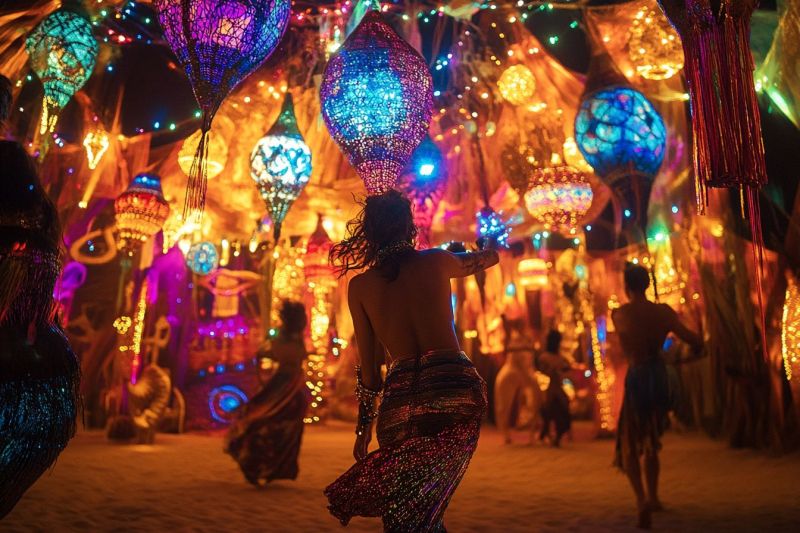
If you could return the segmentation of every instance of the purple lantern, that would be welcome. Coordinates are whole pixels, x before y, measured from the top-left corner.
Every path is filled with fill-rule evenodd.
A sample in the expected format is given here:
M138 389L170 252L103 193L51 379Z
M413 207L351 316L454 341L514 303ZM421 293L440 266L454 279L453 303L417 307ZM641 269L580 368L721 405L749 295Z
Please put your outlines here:
M365 14L361 22L326 66L320 90L323 117L329 131L364 182L370 195L381 194L392 188L415 149L427 133L432 111L432 79L425 60L385 22L378 11L372 10Z
M205 156L208 133L214 115L229 92L272 54L285 32L291 12L291 0L154 0L166 41L187 73L203 115L201 128L202 134L190 172L184 208L184 221L190 214L199 217L205 202L206 185Z

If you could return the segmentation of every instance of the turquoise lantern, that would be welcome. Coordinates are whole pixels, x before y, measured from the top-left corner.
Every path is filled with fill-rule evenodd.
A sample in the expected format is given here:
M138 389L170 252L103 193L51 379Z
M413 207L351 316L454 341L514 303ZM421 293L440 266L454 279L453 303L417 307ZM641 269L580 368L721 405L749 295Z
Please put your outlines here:
M66 10L59 10L46 17L30 34L26 40L26 50L30 58L31 67L41 81L44 87L43 111L41 122L40 133L53 132L61 109L65 106L76 92L82 88L91 75L95 65L98 52L98 44L93 34L90 22L82 16L74 12Z

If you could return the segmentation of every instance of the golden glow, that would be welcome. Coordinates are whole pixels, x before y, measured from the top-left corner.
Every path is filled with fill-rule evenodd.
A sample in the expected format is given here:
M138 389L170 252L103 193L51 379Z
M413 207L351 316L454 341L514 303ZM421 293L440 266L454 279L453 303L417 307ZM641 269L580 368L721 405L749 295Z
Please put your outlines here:
M127 316L120 316L113 322L113 326L119 335L126 335L128 331L132 324L131 318Z
M146 311L147 279L142 284L136 310L135 320L133 326L133 335L130 349L133 353L131 373L131 383L136 383L138 372L141 365L141 343L145 325L144 320Z
M207 151L206 170L208 179L216 177L224 170L228 157L228 147L222 135L210 131L208 134L206 147ZM178 163L182 171L188 176L194 160L196 151L202 134L201 130L198 130L184 140L178 155Z
M628 44L629 58L636 68L636 72L644 78L652 80L662 80L669 79L680 71L684 66L684 55L680 38L665 16L658 7L643 6L635 15L629 33L629 40Z
M82 143L87 153L87 161L89 169L94 170L98 165L103 156L110 146L109 138L107 133L101 127L87 133ZM87 192L90 190L87 186Z
M533 97L536 86L534 75L526 65L513 65L503 72L497 82L498 88L503 98L513 105L522 105L527 103Z
M795 276L788 272L786 293L783 309L781 334L782 354L787 380L791 381L795 374L800 373L800 286Z
M546 261L540 258L528 258L519 262L517 269L520 279L521 286L529 290L535 290L542 289L547 286L548 278L548 270Z

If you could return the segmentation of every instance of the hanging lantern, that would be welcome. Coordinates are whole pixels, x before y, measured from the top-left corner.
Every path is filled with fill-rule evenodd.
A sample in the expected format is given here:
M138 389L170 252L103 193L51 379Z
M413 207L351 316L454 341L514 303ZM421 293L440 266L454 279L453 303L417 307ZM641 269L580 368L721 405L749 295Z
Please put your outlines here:
M528 190L524 196L525 205L532 217L544 225L548 231L558 231L565 234L574 234L578 223L586 214L591 206L593 197L593 192L586 176L581 172L570 166L563 165L555 167L541 168L535 170Z
M169 214L169 206L162 194L160 177L153 174L139 174L132 181L127 190L118 196L114 203L117 231L117 245L119 250L131 256L140 248L142 244L161 230Z
M520 285L527 290L540 290L546 287L548 282L548 272L547 263L544 259L538 258L529 258L521 260L518 264L517 271L520 277Z
M298 127L291 96L288 92L280 114L275 123L264 137L258 141L251 155L251 175L258 185L261 196L265 203L269 215L273 222L273 232L276 244L280 236L281 226L290 208L310 179L312 168L311 152L300 133Z
M504 174L511 187L516 191L521 199L528 189L538 162L531 147L525 144L521 145L515 142L511 142L506 145L501 154L501 162Z
M329 284L333 279L333 270L329 262L329 253L333 243L325 229L323 223L323 218L319 214L316 228L310 237L306 249L306 254L303 261L305 278L308 283L313 283L316 285L322 285Z
M430 247L431 228L436 212L444 194L447 178L445 162L441 152L428 135L414 152L409 163L398 181L398 187L413 203L414 207L413 216L418 231L416 245L417 249L426 249Z
M227 143L223 137L209 130L207 141L206 178L211 179L219 175L224 169L227 162L228 152L228 147ZM178 154L178 163L182 171L189 177L192 165L194 161L196 148L203 134L202 130L198 130L185 139Z
M98 43L93 35L90 22L78 14L67 10L60 10L52 13L37 26L26 39L26 50L30 58L32 68L43 84L44 90L43 108L40 133L53 132L60 111L78 90L82 88L92 73L98 53Z
M207 275L218 268L219 264L219 254L215 245L210 242L200 242L192 245L189 249L185 257L187 267L194 273L201 276Z
M782 353L785 373L789 382L794 378L795 383L800 375L800 285L793 274L788 273L787 284L783 309L781 335Z
M108 149L110 145L108 134L99 124L98 127L88 132L84 138L83 145L87 154L87 163L90 170L96 169L101 159Z
M503 98L513 105L517 106L529 103L534 95L536 87L535 78L533 74L527 66L523 65L513 65L505 70L501 75L497 82L498 88Z
M285 32L291 12L291 0L253 0L246 2L238 0L154 0L165 39L187 73L202 113L201 135L190 170L183 215L185 221L190 216L199 219L205 202L207 173L206 158L208 135L213 118L221 103L231 90L272 54Z
M497 213L490 206L485 206L476 214L477 224L477 238L494 239L501 248L508 248L508 238L510 230Z
M613 191L620 204L617 226L618 234L621 227L637 222L641 230L638 237L641 242L645 239L644 231L647 223L647 209L652 182L664 159L666 147L666 128L661 117L642 93L629 87L614 85L600 89L585 96L575 120L575 130L577 145L588 163L594 168L595 172Z
M707 187L726 187L740 190L748 194L755 239L760 242L761 237L756 191L767 182L764 150L758 105L753 76L754 65L750 48L750 20L758 0L721 0L714 2L695 0L660 0L661 7L681 37L686 61L686 75L691 103L694 152L693 159L698 211L704 213L707 200Z
M683 49L680 38L663 14L660 9L643 5L634 16L629 33L628 49L629 57L638 74L648 80L664 80L672 77L683 69L684 63Z
M320 92L323 117L330 133L364 182L369 195L381 194L392 188L416 147L426 135L432 112L432 79L425 60L385 22L378 11L371 10L365 15L358 26L328 63L324 72Z

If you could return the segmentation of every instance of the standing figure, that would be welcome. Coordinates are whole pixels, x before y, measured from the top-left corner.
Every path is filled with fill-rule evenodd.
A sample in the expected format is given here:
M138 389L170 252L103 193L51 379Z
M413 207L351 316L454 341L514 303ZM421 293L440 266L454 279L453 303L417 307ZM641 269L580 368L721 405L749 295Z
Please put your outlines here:
M682 324L674 310L667 305L650 302L644 294L651 281L648 272L643 266L627 264L624 274L625 289L629 302L613 312L612 316L622 349L629 366L625 381L625 390L617 432L615 464L625 472L636 495L638 512L638 527L649 529L651 525L651 513L662 508L658 495L658 479L660 466L658 455L661 448L661 437L666 427L671 403L668 372L661 350L667 336L671 331L698 351L702 348L702 338ZM642 481L640 459L642 455L646 487Z
M499 262L496 250L454 254L440 249L414 250L416 232L409 200L396 191L368 197L360 215L348 224L348 237L332 249L331 258L341 274L366 269L350 281L348 292L349 309L352 314L361 367L357 367L357 392L360 403L354 450L356 464L325 489L331 513L346 525L353 516L382 517L385 532L444 532L443 515L477 445L481 421L486 409L486 385L459 346L454 327L449 279L472 275ZM367 454L375 416L379 449ZM389 369L384 382L380 368L385 361ZM375 400L383 398L376 411Z
M545 399L541 409L542 425L539 440L544 441L546 437L550 438L550 425L554 423L556 434L551 442L554 447L559 447L562 436L571 429L571 417L569 409L569 399L563 388L563 379L572 367L571 363L564 357L560 353L562 334L556 330L552 330L547 334L545 352L540 355L538 361L538 368L549 377L550 382L545 394Z
M24 493L53 463L75 433L79 399L79 364L55 317L54 287L61 271L60 252L61 232L56 210L43 189L32 161L22 147L16 142L0 140L0 519L9 513ZM11 100L11 84L7 78L0 76L0 126L7 118Z
M276 479L296 479L298 472L298 458L304 427L304 418L308 404L303 366L307 353L302 336L307 324L306 312L302 302L284 301L279 315L282 323L278 337L272 340L271 349L263 355L277 363L277 370L259 392L242 407L238 417L231 425L225 439L225 451L237 461L247 481L259 488Z
M511 427L512 409L521 392L528 397L532 413L531 424L531 444L539 416L539 409L542 403L542 394L533 367L533 342L528 336L524 335L516 328L509 328L509 339L506 350L506 358L495 379L494 396L495 419L498 429L503 433L505 445L512 443Z

